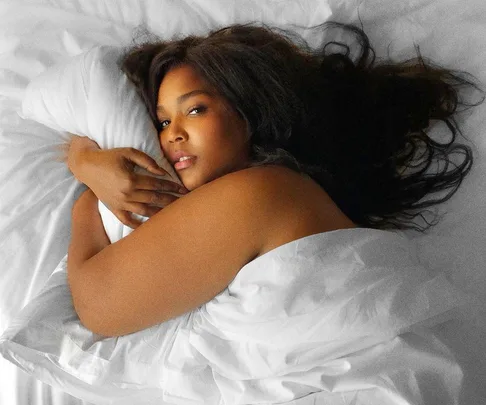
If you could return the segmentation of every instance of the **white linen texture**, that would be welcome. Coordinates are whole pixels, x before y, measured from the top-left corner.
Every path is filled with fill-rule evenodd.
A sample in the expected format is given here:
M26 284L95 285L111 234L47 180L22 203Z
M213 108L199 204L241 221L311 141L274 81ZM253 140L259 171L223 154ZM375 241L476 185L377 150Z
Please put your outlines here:
M55 65L72 62L72 58L100 46L123 48L130 47L141 28L165 39L193 34L205 34L211 30L235 23L263 22L272 26L294 29L316 45L320 39L320 31L309 28L326 20L331 14L328 2L320 0L313 0L303 3L299 0L278 1L270 0L182 0L175 2L168 0L0 0L0 50L2 54L0 61L0 252L2 276L0 282L0 336L14 320L22 309L38 295L66 253L70 236L70 214L73 203L85 187L75 180L65 165L56 161L59 146L69 139L67 132L54 130L35 121L21 118L22 103L29 83ZM0 358L0 404L17 405L91 405L65 393L62 378L52 387L34 378L3 358ZM103 224L115 221L117 231L108 236L114 241L121 237L131 228L122 226L107 209ZM115 146L141 148L132 133L126 144L120 143L120 132L113 140ZM95 140L96 134L88 134Z
M159 379L154 361L150 356L161 358L166 335L184 336L185 324L175 322L143 331L146 335L129 335L120 340L102 340L79 327L70 303L62 262L56 267L65 254L69 237L69 216L72 203L80 189L64 166L52 161L54 145L67 139L65 135L18 116L27 84L54 63L68 63L71 58L98 46L122 47L131 43L133 28L141 24L163 38L198 33L236 22L264 21L272 25L295 29L317 46L322 39L321 32L306 29L330 17L329 4L320 0L178 0L0 0L0 47L2 54L0 61L0 215L2 274L0 285L0 335L10 324L11 330L1 345L13 363L21 365L22 370L0 357L0 405L88 405L64 392L101 404L194 403L179 396L146 387ZM366 405L370 404L452 404L461 373L454 360L459 360L464 373L461 405L486 404L484 349L484 333L476 336L471 324L465 324L461 330L446 321L432 328L434 334L447 337L455 359L423 328L416 328L354 356L344 357L360 377L350 372L342 379L342 362L336 366L336 378L329 377L332 361L326 364L327 372L317 367L312 384L334 387L332 393L315 388L315 393L290 402L296 405L334 404ZM363 24L379 57L389 54L398 61L415 56L414 44L419 45L423 54L444 65L469 71L485 82L486 49L484 45L486 6L483 0L460 1L330 0L334 20ZM486 113L484 104L461 122L477 153L476 163L470 176L453 199L442 205L448 214L428 235L411 234L421 261L436 274L446 274L454 284L477 293L482 301L482 316L474 317L475 323L485 323L485 298L484 247L486 240L484 206L486 147L484 132ZM250 392L267 389L291 396L298 391L294 383L250 380L240 386ZM272 260L262 259L250 272L255 275L260 268L276 270L277 253L271 253ZM216 371L212 371L226 396L231 398L229 386L238 385L238 379L226 384ZM464 313L473 317L477 311L467 304ZM291 247L302 246L301 241L279 250L279 255ZM35 379L37 375L52 384L52 388ZM145 388L136 384L148 375ZM201 367L201 374L205 379L210 370ZM207 307L212 315L218 306L213 304ZM288 329L281 329L268 336L278 336ZM371 311L373 300L362 305ZM219 404L210 397L204 404ZM29 307L19 317L19 311L29 303ZM389 253L377 245L377 253ZM236 361L220 353L221 359ZM266 290L253 284L255 291Z
M120 65L124 51L123 47L97 46L64 62L54 65L31 81L27 87L22 104L22 118L36 121L59 132L63 131L91 138L103 149L108 149L130 145L152 157L170 176L157 176L138 166L134 170L146 175L161 178L183 185L174 170L162 153L155 128L146 109L134 86L122 71ZM112 243L129 234L133 230L120 222L112 212L100 201L99 209L107 235ZM132 213L134 218L145 221L149 218Z
M130 335L103 339L81 326L73 308L66 279L66 260L62 261L39 296L26 306L1 338L0 349L5 357L44 382L61 387L72 395L97 404L246 404L279 403L303 397L317 391L326 394L326 404L456 404L462 375L451 351L426 328L443 321L451 311L468 302L468 298L454 289L442 275L432 277L415 261L408 238L396 232L357 228L314 234L280 246L244 266L226 289L205 305L167 322Z

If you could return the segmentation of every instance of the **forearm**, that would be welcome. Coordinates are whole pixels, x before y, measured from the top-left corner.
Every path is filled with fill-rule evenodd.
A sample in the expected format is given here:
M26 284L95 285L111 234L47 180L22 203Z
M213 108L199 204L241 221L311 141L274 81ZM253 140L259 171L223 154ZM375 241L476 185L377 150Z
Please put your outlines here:
M73 273L78 271L86 261L100 252L111 243L104 229L101 217L98 210L98 200L92 191L88 189L84 192L76 203L72 211L71 238L68 253L68 272Z
M105 232L101 218L98 209L98 199L89 188L79 198L75 203L73 207L72 214L71 238L68 250L67 270L68 276L68 283L71 291L74 307L83 325L87 326L85 318L88 314L88 321L91 315L92 301L103 294L106 286L98 283L99 278L106 274L105 269L101 268L95 268L96 272L85 264L111 244Z

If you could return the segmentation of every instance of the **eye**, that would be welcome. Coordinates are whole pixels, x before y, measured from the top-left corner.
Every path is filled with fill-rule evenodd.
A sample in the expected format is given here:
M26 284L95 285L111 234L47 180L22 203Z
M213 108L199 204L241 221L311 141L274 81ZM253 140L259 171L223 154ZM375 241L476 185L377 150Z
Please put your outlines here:
M207 110L205 106L197 106L192 108L189 111L189 115L193 115L197 114L202 113ZM196 114L193 114L194 113Z
M162 120L164 121L159 121L158 124L159 129L162 130L168 125L170 121L168 120Z

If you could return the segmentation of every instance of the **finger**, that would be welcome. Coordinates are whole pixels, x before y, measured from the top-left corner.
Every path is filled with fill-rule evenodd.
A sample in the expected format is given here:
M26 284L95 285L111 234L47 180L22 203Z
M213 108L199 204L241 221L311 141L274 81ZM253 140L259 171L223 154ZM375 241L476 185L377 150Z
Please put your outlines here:
M136 190L127 195L123 208L124 209L134 212L136 212L132 210L136 207L139 207L144 205L165 206L166 202L165 197L160 193L156 191L140 190ZM142 215L144 215L138 211L135 213Z
M143 222L137 220L132 217L130 212L126 211L116 211L118 212L113 212L120 222L122 222L124 225L134 229L138 228Z
M152 173L159 175L167 175L168 173L164 170L158 166L154 159L145 153L134 148L129 148L129 152L127 156L126 156L130 161L139 166Z
M145 204L137 204L135 203L131 205L130 212L132 212L141 216L149 218L158 213L164 207L149 206L151 205Z
M163 208L175 201L179 197L168 194L163 194L155 192L144 191L140 191L135 193L135 195L130 202L126 204L126 209L137 214L147 216L143 213L151 211L146 211L148 206Z
M143 204L137 208L133 208L137 211L131 211L139 215L149 218L161 211L163 207L154 206Z
M187 194L189 191L184 187L172 181L168 180L158 179L150 176L142 175L135 175L135 188L143 190L152 190L162 192L172 192L182 194Z

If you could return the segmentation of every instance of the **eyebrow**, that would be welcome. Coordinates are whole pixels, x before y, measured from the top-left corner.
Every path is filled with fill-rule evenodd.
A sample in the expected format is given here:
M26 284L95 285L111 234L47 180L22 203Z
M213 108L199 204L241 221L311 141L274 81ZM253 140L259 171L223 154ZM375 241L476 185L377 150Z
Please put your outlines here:
M189 98L199 94L205 94L209 96L213 95L208 91L200 89L196 90L194 90L189 92L182 95L177 98L177 104L179 105L181 104ZM164 111L164 109L162 105L157 105L157 111Z

